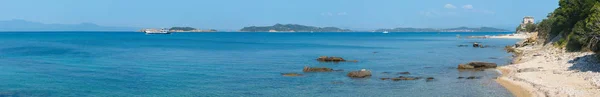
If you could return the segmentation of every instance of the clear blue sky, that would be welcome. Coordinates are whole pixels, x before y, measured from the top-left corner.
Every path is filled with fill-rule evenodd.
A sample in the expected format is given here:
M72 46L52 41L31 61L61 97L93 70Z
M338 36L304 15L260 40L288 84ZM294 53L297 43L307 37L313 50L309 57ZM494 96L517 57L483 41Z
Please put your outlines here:
M475 27L486 26L506 28L516 26L521 20L523 16L534 16L538 21L558 7L558 0L0 0L0 20L22 19L32 21L46 23L75 24L86 22L107 26L152 27L188 26L201 28L229 29L234 30L253 25L261 26L272 25L276 23L289 23L318 26L333 26L354 29L368 29L402 27L421 27L446 28L462 26Z

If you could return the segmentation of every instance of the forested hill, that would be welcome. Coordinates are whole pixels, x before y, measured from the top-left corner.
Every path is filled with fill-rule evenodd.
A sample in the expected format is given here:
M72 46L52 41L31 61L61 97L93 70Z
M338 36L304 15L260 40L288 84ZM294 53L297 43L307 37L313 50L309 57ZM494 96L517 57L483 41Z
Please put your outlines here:
M352 31L347 29L342 29L334 27L326 27L320 28L322 27L307 26L295 24L275 24L277 25L270 26L256 27L258 26L245 27L240 30L240 31L245 32L347 32Z
M547 43L552 42L554 46L563 47L570 51L587 51L591 50L596 52L600 52L598 42L598 37L600 34L600 0L559 0L559 7L553 12L548 14L548 17L535 25L536 26L535 30L539 32L540 41Z

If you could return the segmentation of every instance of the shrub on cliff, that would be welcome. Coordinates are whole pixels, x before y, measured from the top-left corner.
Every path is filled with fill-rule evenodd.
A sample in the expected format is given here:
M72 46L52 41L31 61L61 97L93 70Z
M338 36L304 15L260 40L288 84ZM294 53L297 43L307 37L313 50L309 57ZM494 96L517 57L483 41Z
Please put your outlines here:
M548 41L552 39L557 36L563 36L560 40L556 42L556 46L565 47L570 51L590 50L592 44L590 41L592 37L600 35L600 4L598 0L560 0L559 3L560 7L558 8L552 13L548 15L548 19L544 19L543 21L539 23L537 29L539 32L539 38L545 38L545 41Z

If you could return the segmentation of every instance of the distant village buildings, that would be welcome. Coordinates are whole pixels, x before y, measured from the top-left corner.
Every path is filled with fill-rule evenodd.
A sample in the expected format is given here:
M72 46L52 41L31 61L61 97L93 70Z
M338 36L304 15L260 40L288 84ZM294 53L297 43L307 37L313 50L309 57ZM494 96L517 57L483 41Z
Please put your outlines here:
M523 20L520 25L521 27L521 29L525 29L525 28L527 24L531 24L535 23L534 20L534 18L530 16L527 16L523 18Z

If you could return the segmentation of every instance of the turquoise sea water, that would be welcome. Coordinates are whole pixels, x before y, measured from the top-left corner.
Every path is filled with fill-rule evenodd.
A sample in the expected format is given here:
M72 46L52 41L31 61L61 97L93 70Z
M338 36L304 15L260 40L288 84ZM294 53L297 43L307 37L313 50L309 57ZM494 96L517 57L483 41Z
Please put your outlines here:
M457 64L473 61L486 61L506 65L512 57L503 51L504 46L513 44L518 40L504 39L459 39L455 36L508 34L506 33L392 33L388 34L376 33L176 33L168 35L147 35L135 32L0 32L0 96L140 96L144 97L155 96L170 97L213 96L275 96L298 97L331 96L353 97L360 96L388 97L392 96L409 97L502 97L512 96L508 91L492 80L499 74L494 69L480 72L460 71L455 69ZM435 81L427 82L423 80L411 81L383 81L378 78L385 77L398 77L395 72L412 72L409 76L436 77ZM356 63L321 63L314 60L320 56L339 56L349 60L360 60ZM345 76L347 72L364 68L373 71L373 77L361 79L352 79ZM346 70L341 72L315 73L302 73L302 69L304 66L325 67ZM457 47L462 44L470 44L474 41L493 47L487 48ZM305 76L297 77L283 77L280 73L300 72ZM484 76L481 80L456 79L460 76ZM382 74L382 72L393 72L390 74Z

